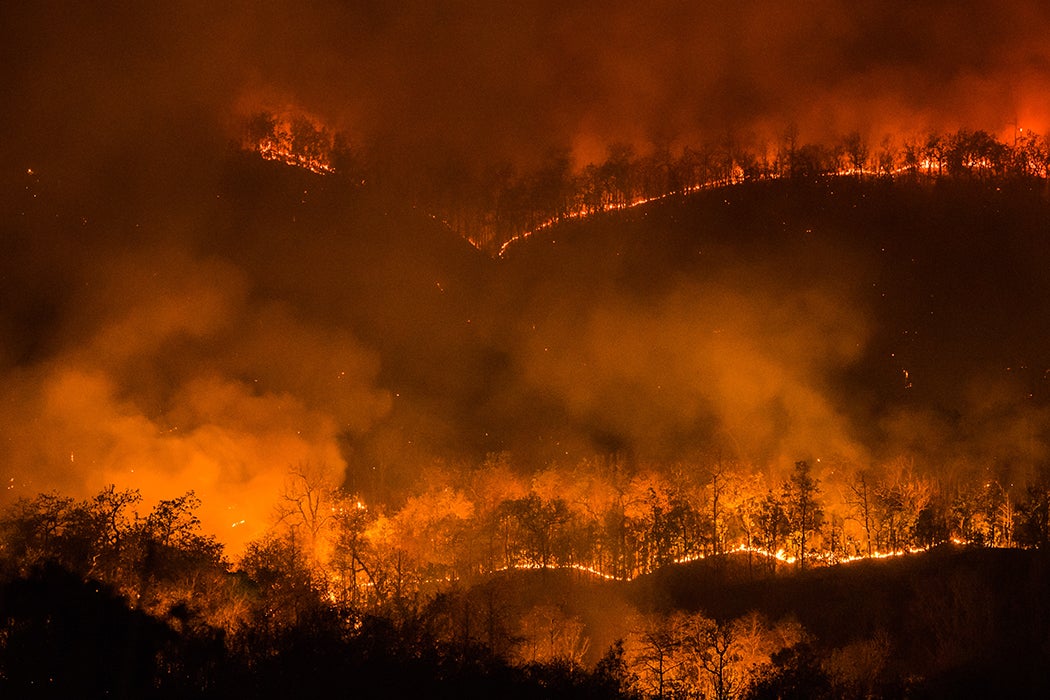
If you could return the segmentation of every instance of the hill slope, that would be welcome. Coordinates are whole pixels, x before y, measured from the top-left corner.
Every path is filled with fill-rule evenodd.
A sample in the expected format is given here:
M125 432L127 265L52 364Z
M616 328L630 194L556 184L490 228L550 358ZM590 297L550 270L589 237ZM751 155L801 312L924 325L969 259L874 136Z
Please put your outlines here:
M833 178L814 182L767 182L723 188L558 225L509 248L502 270L503 306L519 310L519 333L510 344L557 354L557 363L530 354L522 363L553 375L559 363L572 378L545 383L571 412L571 418L599 444L658 453L661 443L688 447L697 434L728 433L751 457L838 453L894 455L902 451L1012 461L1026 457L989 434L996 419L1017 430L1027 406L1047 403L1050 284L1043 272L1050 260L1050 207L1043 184L974 181L896 182ZM1039 439L1047 426L1041 421L1027 423ZM616 386L630 394L630 404L617 397Z
M748 577L746 563L734 555L667 567L630 583L601 582L567 571L532 571L503 574L469 593L470 597L516 601L513 610L505 609L506 620L517 620L535 606L557 607L569 618L579 618L592 642L588 657L594 662L613 640L644 631L643 613L669 614L681 610L697 612L719 620L732 620L756 611L771 621L795 619L804 627L808 647L826 671L849 660L852 653L876 653L885 657L877 660L876 696L906 688L915 697L957 697L974 693L1005 697L1041 697L1050 684L1047 668L1050 637L1050 561L1033 551L943 548L895 559L871 560L807 571Z
M287 394L333 417L355 488L382 494L412 485L421 462L480 459L489 452L509 451L524 471L613 452L636 462L674 462L717 449L763 466L821 457L863 463L907 454L930 463L995 464L1003 484L1031 467L1050 442L1048 427L1050 307L1050 204L1041 184L973 181L905 182L831 180L755 183L708 191L556 225L511 247L505 260L489 260L426 214L343 181L234 154L215 181L203 178L166 198L163 178L119 208L74 199L44 176L23 174L4 210L13 252L5 264L0 325L7 330L4 366L23 369L69 356L127 312L120 304L137 297L144 322L173 313L202 317L162 331L164 343L137 345L131 374L113 381L151 417L171 412L170 400L200 368ZM240 314L221 338L206 326L209 298Z

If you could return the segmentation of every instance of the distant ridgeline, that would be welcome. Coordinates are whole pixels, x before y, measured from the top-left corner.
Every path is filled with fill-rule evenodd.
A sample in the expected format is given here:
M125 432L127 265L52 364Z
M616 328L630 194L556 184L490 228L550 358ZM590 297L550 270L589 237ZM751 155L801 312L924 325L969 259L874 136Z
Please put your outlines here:
M248 122L243 147L264 157L321 174L337 174L355 179L355 184L384 183L396 185L399 194L429 212L482 251L501 256L510 244L561 221L640 205L651 201L704 189L752 181L830 177L885 178L1050 179L1050 140L1028 129L1017 128L1012 143L1003 143L987 132L965 130L897 143L887 138L874 147L857 132L827 143L800 143L796 130L788 129L777 143L742 144L731 139L683 148L679 154L662 147L641 156L628 144L611 145L605 162L574 169L568 150L552 151L541 166L529 172L516 172L511 165L483 172L463 164L447 164L435 173L425 173L426 166L394 164L352 146L348 136L332 133L311 118L259 113Z

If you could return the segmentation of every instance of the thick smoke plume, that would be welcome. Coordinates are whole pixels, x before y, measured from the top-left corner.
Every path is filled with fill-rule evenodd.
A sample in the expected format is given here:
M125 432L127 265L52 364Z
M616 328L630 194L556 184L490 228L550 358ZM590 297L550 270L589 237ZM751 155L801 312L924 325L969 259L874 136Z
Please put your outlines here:
M193 489L203 500L205 524L235 548L270 525L270 510L292 464L323 465L338 484L346 467L338 444L341 434L363 432L388 409L389 396L375 385L378 360L345 331L305 324L280 304L253 302L244 275L225 261L192 258L176 249L154 249L119 255L100 264L82 279L87 290L78 294L57 350L46 358L5 370L0 435L6 451L5 469L11 496L55 489L68 493L90 493L104 483L139 489L150 500Z
M245 112L294 106L318 116L335 129L356 135L385 158L404 158L403 166L431 172L449 165L483 169L507 161L529 163L555 148L572 147L581 161L602 158L608 143L691 143L753 133L774 134L795 123L808 140L860 130L876 142L885 135L971 127L999 131L1016 122L1039 129L1050 123L1046 105L1049 10L1036 0L993 4L926 0L890 10L883 3L822 0L801 8L768 1L725 4L665 2L643 8L633 3L539 1L508 6L469 2L321 2L306 10L296 3L175 3L160 9L128 3L72 8L63 3L28 2L4 10L3 126L19 158L38 159L59 153L86 167L86 160L140 160L145 139L185 159L200 155L182 147L191 131L203 136Z
M641 300L622 294L606 295L581 309L576 299L563 305L535 305L548 315L524 334L519 347L520 374L529 391L556 395L581 427L613 441L607 447L670 459L702 448L695 442L700 435L706 446L720 445L727 454L746 455L770 464L791 463L792 455L832 454L856 460L865 458L864 450L853 440L826 383L833 372L856 359L867 339L867 319L827 288L811 287L799 279L800 288L789 291L758 279L755 271L729 270L704 284L684 283L658 299Z

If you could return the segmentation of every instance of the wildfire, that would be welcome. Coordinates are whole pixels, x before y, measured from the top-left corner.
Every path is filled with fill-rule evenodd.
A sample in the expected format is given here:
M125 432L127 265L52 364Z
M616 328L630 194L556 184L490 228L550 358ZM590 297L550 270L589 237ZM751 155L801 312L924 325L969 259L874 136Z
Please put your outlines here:
M838 559L836 563L841 564L847 564L859 561L874 559L888 559L913 554L917 554L926 551L924 548L910 548L881 552L876 551L869 554L861 554L843 557Z
M307 156L295 152L288 143L268 139L257 144L255 149L264 160L278 161L288 165L302 168L318 174L330 174L335 172L333 166L325 159Z
M586 217L603 212L632 208L665 198L749 181L794 178L864 177L873 178L921 175L928 178L946 177L982 177L1010 172L1043 177L1050 177L1050 165L1045 156L1045 146L1033 146L1046 142L1034 135L1025 135L1026 142L1007 146L986 132L961 130L957 133L931 137L925 145L908 145L896 152L887 151L871 158L866 151L852 151L818 146L806 157L800 155L805 149L782 152L772 161L760 156L744 154L742 163L735 160L714 170L706 167L706 172L688 175L692 182L681 183L670 192L659 193L637 183L625 186L620 183L610 184L607 179L581 179L576 192L568 195L559 205L563 210L519 233L507 232L496 254L502 258L510 246L562 221ZM638 165L639 181L644 181L645 165ZM482 237L474 234L470 240L477 248Z
M584 573L603 580L626 582L638 577L621 577L603 572L595 568L580 564L544 564L540 562L526 561L494 569L492 573L499 573L511 571L552 570L573 571Z
M554 570L579 572L607 581L615 581L628 583L637 579L644 574L638 574L619 576L602 571L594 567L576 563L572 564L549 563L545 564L537 561L523 561L493 569L493 574L509 571ZM928 550L922 547L913 547L901 549L843 556L836 556L830 553L815 556L825 565L834 566L869 560L883 560L921 553ZM725 554L746 554L773 559L783 564L794 565L798 560L783 549L774 552L758 547L741 544L729 550ZM698 554L674 559L676 565L691 563L711 558L710 555ZM958 538L952 538L951 542L959 547L969 544Z
M331 174L336 172L332 162L334 139L325 128L312 119L301 115L289 116L278 116L268 113L262 113L255 116L248 125L245 146L246 150L258 153L265 160L276 161L318 174Z
M737 168L729 180L721 180L690 186L678 192L670 192L648 197L636 197L628 202L618 202L614 201L604 202L597 208L590 209L581 207L556 217L552 217L544 221L530 230L514 235L501 245L498 252L498 257L503 257L507 249L513 244L552 227L561 222L574 219L582 219L595 214L632 209L652 202L664 200L677 195L694 193L703 190L742 182L744 178L743 171ZM471 241L477 247L481 247L476 243Z

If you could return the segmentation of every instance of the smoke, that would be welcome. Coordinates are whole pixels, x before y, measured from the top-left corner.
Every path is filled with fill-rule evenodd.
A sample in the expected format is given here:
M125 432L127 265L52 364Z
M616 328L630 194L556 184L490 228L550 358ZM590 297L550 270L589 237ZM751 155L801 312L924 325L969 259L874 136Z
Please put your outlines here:
M1036 399L1022 381L986 373L975 373L962 379L961 398L951 411L928 406L897 406L881 421L884 443L898 454L917 457L924 470L944 478L954 475L964 479L999 481L1003 488L1013 489L1040 478L1050 452L1050 412L1042 399Z
M586 281L589 270L573 270L581 277L551 278L536 284L513 343L520 394L542 396L563 406L584 443L644 459L673 460L718 446L727 454L769 465L790 465L797 459L832 455L858 463L869 457L860 435L855 435L842 408L835 377L858 361L871 335L873 318L860 301L856 285L820 272L822 261L791 253L765 260L709 265L704 275L669 279L661 290L640 293L616 274L605 274L605 281ZM845 251L827 252L828 260L847 261ZM580 253L566 250L561 253L572 259Z
M86 496L106 484L138 489L151 501L193 489L203 501L202 520L208 532L218 533L233 551L269 527L272 506L291 465L310 464L329 470L337 484L346 466L340 448L341 435L364 432L389 409L389 396L374 385L379 361L346 331L313 326L298 319L283 305L253 300L243 273L226 261L196 258L180 250L152 249L117 255L84 272L87 290L78 294L58 352L42 361L6 371L0 396L0 440L5 446L10 498L53 489Z
M862 462L910 448L947 455L981 443L975 454L1030 461L1044 455L1045 418L1037 409L1010 410L1015 392L994 379L968 373L958 406L969 422L918 405L887 411L862 394L855 402L836 381L863 361L885 322L849 273L837 278L812 272L833 267L864 271L832 249L818 261L770 257L768 265L737 261L647 293L597 281L620 271L598 266L579 278L487 280L488 264L442 247L417 219L388 217L384 208L361 217L356 202L318 199L312 183L276 202L259 177L229 187L230 149L246 117L259 110L297 110L350 137L354 148L406 177L389 188L490 174L508 162L525 171L559 148L571 150L578 166L603 158L610 142L677 146L727 138L774 138L792 123L806 141L858 130L870 139L959 128L1047 127L1050 9L1035 0L990 3L924 0L888 11L884 3L820 0L799 8L768 0L737 3L477 2L331 2L301 3L5 3L0 10L0 131L3 259L0 263L0 467L11 498L53 488L84 496L109 482L141 488L150 499L194 489L204 502L206 526L234 545L260 533L288 466L309 461L334 473L376 466L347 464L347 443L368 443L354 455L399 454L414 464L455 445L542 455L603 449L667 457L714 441L768 464L827 453Z
M999 131L1016 121L1041 130L1050 122L1042 96L1047 88L1049 10L1036 0L995 4L925 0L888 11L883 3L822 0L797 7L767 0L728 4L665 2L643 8L633 3L535 1L508 6L469 2L334 2L298 3L175 3L158 9L130 3L70 8L63 3L29 2L5 9L2 87L7 98L0 120L18 159L55 157L85 168L105 160L116 170L142 164L144 151L186 166L202 157L190 138L221 140L224 129L245 112L295 106L410 169L434 173L452 163L480 171L503 162L534 163L552 148L573 147L580 161L603 157L607 143L691 143L723 138L725 133L775 135L793 122L804 139L832 138L857 129L877 142L884 135L970 127Z

